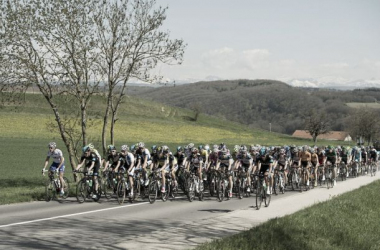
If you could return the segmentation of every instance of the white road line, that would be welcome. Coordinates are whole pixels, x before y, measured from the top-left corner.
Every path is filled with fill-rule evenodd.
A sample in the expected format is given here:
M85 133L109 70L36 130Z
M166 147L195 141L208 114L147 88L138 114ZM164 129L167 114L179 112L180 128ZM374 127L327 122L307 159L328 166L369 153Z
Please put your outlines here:
M73 216L89 214L98 212L116 209L119 209L127 207L137 206L146 204L149 202L144 202L142 203L134 204L121 206L108 208L83 212L58 216L34 220L21 222L8 224L4 225L0 225L0 228L10 227L12 226L29 224L37 222L52 220L60 218L74 217Z

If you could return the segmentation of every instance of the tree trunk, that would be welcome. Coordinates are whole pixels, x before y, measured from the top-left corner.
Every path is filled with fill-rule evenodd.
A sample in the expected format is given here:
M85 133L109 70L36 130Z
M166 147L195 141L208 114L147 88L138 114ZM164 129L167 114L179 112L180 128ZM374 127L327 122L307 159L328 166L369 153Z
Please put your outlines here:
M108 125L108 121L111 104L111 100L112 92L110 89L108 95L107 99L107 103L106 110L104 116L103 122L102 135L102 140L103 156L107 155L106 154L106 132Z
M81 107L81 122L82 134L83 146L87 145L87 133L86 129L87 123L86 104L84 102L84 100L82 100Z
M315 147L317 140L317 136L315 135L313 135L313 139L314 145Z

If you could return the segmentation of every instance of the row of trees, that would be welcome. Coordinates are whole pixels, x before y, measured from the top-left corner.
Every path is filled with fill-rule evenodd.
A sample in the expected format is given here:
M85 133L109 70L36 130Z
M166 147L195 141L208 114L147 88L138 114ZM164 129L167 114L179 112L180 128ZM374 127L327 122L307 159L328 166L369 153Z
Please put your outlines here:
M93 95L103 95L107 104L103 112L102 143L104 153L107 142L114 143L114 128L119 108L126 94L127 83L132 79L148 82L156 81L160 76L149 74L159 63L178 64L182 62L186 45L182 39L171 39L168 31L162 31L161 28L166 18L167 8L157 7L155 0L115 0L111 1L97 0L26 0L22 1L0 0L0 74L1 92L9 97L14 92L24 92L32 85L37 86L54 114L57 128L68 151L71 165L75 164L78 137L73 133L74 124L80 123L79 139L84 146L88 143L88 109ZM58 105L57 96L66 96L70 102L75 102L77 112L61 116L66 105Z
M351 135L353 139L358 138L362 138L368 145L376 140L380 134L380 111L375 109L366 108L362 108L354 111L347 118L347 130ZM305 116L305 124L304 126L305 130L309 132L313 139L313 142L316 143L318 135L326 134L330 132L331 124L332 122L329 118L328 114L324 112L320 112L314 109L309 112L309 114Z

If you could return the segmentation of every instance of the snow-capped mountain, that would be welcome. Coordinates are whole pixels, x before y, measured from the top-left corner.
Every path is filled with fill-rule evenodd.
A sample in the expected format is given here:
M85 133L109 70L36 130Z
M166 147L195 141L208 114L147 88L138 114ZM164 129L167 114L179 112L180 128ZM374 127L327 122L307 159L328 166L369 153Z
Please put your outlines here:
M361 79L353 80L347 79L340 77L323 77L319 78L312 78L290 79L283 79L281 80L292 86L298 87L319 88L343 89L347 89L368 88L373 87L380 88L380 79L375 79L367 80Z

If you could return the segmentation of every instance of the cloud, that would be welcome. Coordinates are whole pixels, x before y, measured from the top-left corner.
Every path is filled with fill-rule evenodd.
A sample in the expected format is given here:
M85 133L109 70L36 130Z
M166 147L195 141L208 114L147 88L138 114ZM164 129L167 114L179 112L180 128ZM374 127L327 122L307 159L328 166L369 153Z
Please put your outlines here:
M235 64L236 64L237 58L238 56L236 51L231 48L225 47L224 48L212 50L205 53L201 56L201 59L203 63L209 67L217 69L222 69L229 68Z
M270 55L270 52L266 49L255 49L240 51L236 51L232 48L224 47L224 48L212 50L207 52L202 55L201 59L204 64L212 68L217 69L231 70L244 68L249 69L256 69L262 66L263 63L266 62Z
M339 62L337 63L330 63L322 64L322 67L334 69L345 69L351 66L347 63L343 62Z

